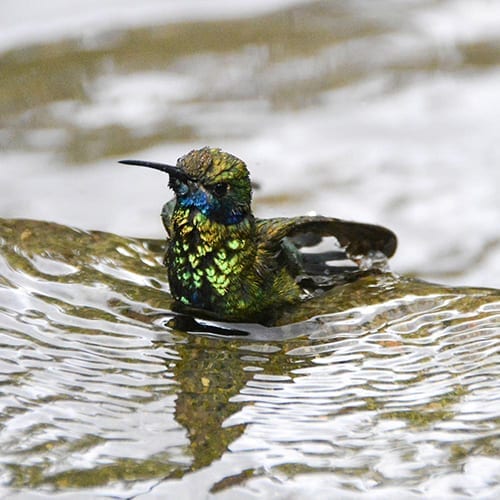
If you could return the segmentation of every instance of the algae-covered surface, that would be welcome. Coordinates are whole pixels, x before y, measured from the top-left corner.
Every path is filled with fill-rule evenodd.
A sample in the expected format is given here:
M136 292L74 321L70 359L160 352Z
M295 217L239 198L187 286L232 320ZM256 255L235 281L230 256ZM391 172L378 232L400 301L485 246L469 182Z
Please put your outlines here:
M0 384L0 476L3 498L174 498L249 498L274 496L298 499L307 493L323 498L454 496L493 498L499 491L499 373L500 291L491 289L450 288L389 274L369 274L284 313L277 326L223 323L174 314L162 260L163 241L126 238L102 232L88 232L44 221L0 220Z

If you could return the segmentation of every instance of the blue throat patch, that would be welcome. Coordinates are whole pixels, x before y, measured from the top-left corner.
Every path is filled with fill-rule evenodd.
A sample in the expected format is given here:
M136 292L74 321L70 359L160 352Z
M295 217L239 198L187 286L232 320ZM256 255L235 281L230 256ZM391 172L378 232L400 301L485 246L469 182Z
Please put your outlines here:
M226 206L222 203L210 201L206 193L198 189L195 193L191 193L187 196L178 196L178 201L181 207L186 208L195 208L208 218L216 222L227 225L237 224L243 220L245 216L245 213L236 209Z

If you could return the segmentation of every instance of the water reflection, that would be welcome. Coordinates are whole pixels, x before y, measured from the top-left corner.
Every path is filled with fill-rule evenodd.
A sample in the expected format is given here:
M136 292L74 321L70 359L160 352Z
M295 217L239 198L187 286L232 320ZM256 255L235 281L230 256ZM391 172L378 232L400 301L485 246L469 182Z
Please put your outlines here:
M399 493L413 491L431 495L485 493L496 476L498 397L498 332L500 328L500 294L496 290L440 287L388 274L375 274L338 287L282 317L282 326L233 325L179 316L171 312L161 259L161 242L122 238L107 233L84 232L48 223L1 220L0 290L2 389L0 478L13 498L34 488L47 494L77 488L84 493L128 497L148 491L158 496L212 491L232 495L265 494L274 489L285 494L299 495L305 481L322 493L326 476L339 491L374 492L380 488ZM480 457L486 468L477 476Z

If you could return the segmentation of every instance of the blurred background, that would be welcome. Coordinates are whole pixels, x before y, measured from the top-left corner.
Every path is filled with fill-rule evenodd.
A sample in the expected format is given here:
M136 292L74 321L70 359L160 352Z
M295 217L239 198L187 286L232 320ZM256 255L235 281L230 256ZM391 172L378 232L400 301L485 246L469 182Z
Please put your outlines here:
M0 11L0 217L32 218L131 236L164 238L159 214L162 204L172 196L167 187L168 178L160 173L116 164L116 160L128 158L172 162L189 150L206 145L220 147L244 159L260 188L255 194L255 211L258 216L297 215L309 212L384 225L398 233L400 245L391 267L398 273L407 273L442 283L499 287L500 283L500 135L498 121L500 106L500 2L484 0L351 0L335 1L255 0L246 3L223 0L141 0L44 0L1 0Z

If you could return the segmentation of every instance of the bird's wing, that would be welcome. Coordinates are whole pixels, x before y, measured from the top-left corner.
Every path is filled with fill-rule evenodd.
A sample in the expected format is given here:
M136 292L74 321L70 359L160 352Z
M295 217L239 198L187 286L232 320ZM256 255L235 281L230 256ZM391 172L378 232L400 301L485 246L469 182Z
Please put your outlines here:
M164 204L162 210L161 215L162 221L169 237L173 236L172 235L172 231L171 222L176 203L176 199L175 198Z
M388 258L394 254L397 246L397 237L392 231L381 226L319 216L304 216L292 218L285 218L263 219L257 221L257 230L261 251L268 252L279 251L283 238L292 238L299 241L297 246L309 246L308 239L314 244L318 241L316 236L327 237L335 237L348 256L354 259L376 252L381 252Z

